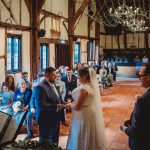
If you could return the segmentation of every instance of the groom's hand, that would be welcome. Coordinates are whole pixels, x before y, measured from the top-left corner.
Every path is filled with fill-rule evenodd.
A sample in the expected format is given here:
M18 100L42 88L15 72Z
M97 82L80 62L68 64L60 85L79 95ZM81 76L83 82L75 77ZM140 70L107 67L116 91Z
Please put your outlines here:
M57 109L60 110L66 107L65 106L64 104L63 104L57 104Z
M124 132L126 132L124 131L128 128L124 125L122 126L120 126L120 130Z

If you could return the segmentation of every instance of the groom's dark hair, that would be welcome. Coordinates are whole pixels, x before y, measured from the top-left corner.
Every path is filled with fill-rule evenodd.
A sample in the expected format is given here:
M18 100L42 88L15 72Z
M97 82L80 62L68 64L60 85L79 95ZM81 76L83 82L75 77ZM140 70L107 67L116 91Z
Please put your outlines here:
M45 70L45 74L50 73L50 74L54 71L56 71L56 69L52 67L47 67Z
M78 70L79 75L82 77L86 77L87 80L90 80L90 77L88 68L86 67L87 68L82 68Z

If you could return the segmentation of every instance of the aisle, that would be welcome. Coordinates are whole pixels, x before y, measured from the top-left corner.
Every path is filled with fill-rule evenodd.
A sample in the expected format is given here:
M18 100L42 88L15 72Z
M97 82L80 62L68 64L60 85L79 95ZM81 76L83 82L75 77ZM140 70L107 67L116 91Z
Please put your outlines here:
M126 78L128 79L118 78L118 82L116 86L111 88L107 91L108 93L107 95L103 95L102 97L102 101L104 117L106 129L106 133L108 145L108 150L129 150L128 145L128 140L127 136L123 133L121 132L119 128L122 123L129 118L133 108L136 98L136 96L142 92L144 90L140 87L140 83L138 79L133 79ZM67 127L61 126L60 146L64 148L65 148L67 140L68 132L69 128ZM70 119L70 115L68 115L68 117L67 121L71 120Z

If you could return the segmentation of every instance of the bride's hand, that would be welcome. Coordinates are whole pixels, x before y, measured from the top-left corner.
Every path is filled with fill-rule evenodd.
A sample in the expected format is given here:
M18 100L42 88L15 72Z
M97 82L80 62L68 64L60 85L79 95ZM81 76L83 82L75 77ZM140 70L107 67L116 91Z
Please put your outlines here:
M68 103L64 106L67 108L71 108L72 103Z

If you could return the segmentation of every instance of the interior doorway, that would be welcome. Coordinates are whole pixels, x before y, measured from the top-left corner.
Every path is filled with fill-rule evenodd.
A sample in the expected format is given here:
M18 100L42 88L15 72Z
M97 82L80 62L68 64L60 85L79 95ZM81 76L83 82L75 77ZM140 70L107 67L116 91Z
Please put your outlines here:
M56 67L57 69L60 65L69 66L70 57L69 50L69 45L65 44L56 44L55 47L55 62L56 64L55 63Z

